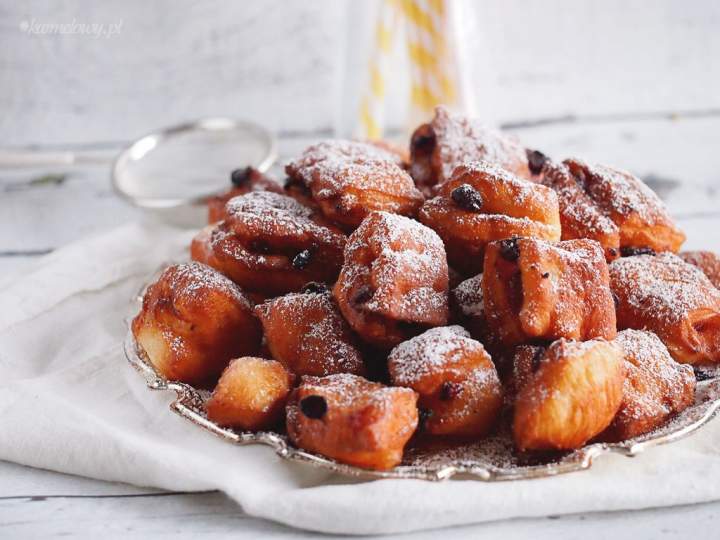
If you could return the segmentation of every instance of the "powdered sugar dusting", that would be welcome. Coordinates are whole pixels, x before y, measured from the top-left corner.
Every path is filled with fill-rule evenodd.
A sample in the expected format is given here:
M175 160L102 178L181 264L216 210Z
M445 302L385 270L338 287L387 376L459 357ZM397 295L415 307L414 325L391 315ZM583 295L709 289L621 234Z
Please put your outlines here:
M460 283L452 292L456 304L459 308L462 314L467 317L484 317L484 302L482 286L483 276L481 273Z
M440 106L436 108L432 125L436 138L441 165L438 183L442 183L450 179L456 167L472 161L485 161L525 176L527 172L527 157L524 148L513 138L486 126L478 121L459 116L452 115L445 107Z
M249 307L250 303L237 285L224 275L207 265L196 262L191 262L174 265L166 269L158 281L166 284L175 298L179 299L184 297L190 300L201 302L206 298L209 291L215 291L234 300L239 303Z

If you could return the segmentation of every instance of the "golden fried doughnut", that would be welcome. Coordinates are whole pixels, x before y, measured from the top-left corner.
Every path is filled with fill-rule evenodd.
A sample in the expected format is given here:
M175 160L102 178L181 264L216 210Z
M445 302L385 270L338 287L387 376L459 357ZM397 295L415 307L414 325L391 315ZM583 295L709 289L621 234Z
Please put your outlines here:
M670 253L661 253L656 256L642 255L620 258L610 264L610 283L617 300L617 320L619 329L636 329L653 331L659 337L677 362L692 364L720 363L720 291L714 287L702 271Z
M713 252L705 251L690 251L680 253L679 256L686 262L699 268L708 278L715 287L720 289L720 257Z
M214 391L206 403L206 410L208 419L220 425L247 430L256 430L272 428L283 417L286 401L292 387L293 377L278 361L252 357L244 357L233 360L223 372Z
M320 142L306 149L301 156L286 166L286 171L292 182L304 184L310 192L314 201L326 217L347 230L354 230L371 211L383 211L409 216L414 215L424 199L421 193L416 189L411 177L402 167L402 159L395 153L369 143L339 140Z
M484 161L506 170L522 178L534 179L543 165L538 165L536 157L540 153L533 153L533 173L530 169L529 158L531 153L526 151L513 137L501 133L474 120L451 114L444 106L437 106L433 120L429 123L419 126L412 135L410 146L410 172L416 184L428 197L432 195L434 186L442 184L450 179L456 167L475 161Z
M472 337L482 342L486 342L489 336L487 330L487 322L485 317L482 284L483 280L482 273L463 281L450 291L450 305L455 319L464 327L469 331Z
M279 183L252 167L245 168L232 171L231 176L232 188L222 194L209 198L207 202L208 208L208 223L214 223L225 219L225 205L231 198L245 194L251 191L269 191L277 193L284 193Z
M622 403L612 423L602 436L604 440L619 441L629 439L648 432L658 427L671 417L693 404L696 382L693 370L689 365L679 364L674 361L665 346L656 335L650 332L635 330L625 330L618 333L614 343L622 350L626 371Z
M232 358L256 354L260 346L261 334L260 324L254 315L249 301L240 289L231 281L210 267L197 263L187 263L172 266L166 269L154 284L149 286L144 296L141 311L132 322L132 331L136 341L156 370L168 379L199 385L213 384Z
M562 339L552 344L539 362L539 367L520 389L515 402L513 428L514 441L520 450L572 450L580 447L608 427L622 403L625 370L621 352L616 345L600 339L583 342L575 342Z
M267 301L263 304L256 306L255 311L263 326L266 341L273 358L278 360L296 375L324 376L339 373L351 373L362 375L366 372L362 357L357 347L350 328L343 318L332 300L328 289L323 292L305 292L301 294L293 293Z
M409 218L383 212L373 212L349 238L345 250L345 261L333 291L334 296L344 317L359 336L370 344L385 348L390 348L432 326L447 324L449 314L448 301L448 269L442 241L432 230Z
M619 229L620 250L631 250L635 248L649 248L657 252L666 251L677 252L685 239L684 233L675 225L662 201L643 181L627 172L602 165L592 165L577 159L568 159L563 162L575 180L596 206L600 212L609 218Z
M336 228L327 224L310 209L287 196L269 192L251 192L245 195L231 199L226 206L227 219L200 232L193 241L191 248L192 259L208 264L229 277L246 290L271 295L275 295L298 290L309 281L334 282L342 263L346 237Z
M553 163L548 161L543 168L542 183L555 190L559 202L562 239L567 240L587 238L595 240L600 243L604 250L608 262L620 256L620 231L618 227L597 205L572 174L567 166L561 163Z
M502 388L493 362L481 343L471 338L469 333L459 325L431 329L395 347L387 358L392 385L413 388L419 395L419 407L428 415L423 424L423 431L433 435L443 435L480 437L488 433L497 419L502 405Z
M554 241L560 240L561 232L557 197L552 189L522 180L499 168L486 163L476 162L457 167L452 179L438 187L438 195L424 204L419 213L419 220L437 232L445 244L449 264L464 275L472 275L482 271L485 246L491 241L514 237L531 237Z
M506 345L526 343L533 340L554 340L560 338L583 340L600 337L613 340L617 332L613 299L609 285L608 268L601 245L589 239L565 241L553 244L537 239L519 238L490 243L486 249L483 288L487 324L494 337Z
M286 410L287 430L290 440L298 447L321 454L345 463L361 467L380 470L389 469L400 463L405 445L415 431L418 421L417 394L408 388L388 387L351 374L337 374L324 377L303 377L300 385L291 393Z

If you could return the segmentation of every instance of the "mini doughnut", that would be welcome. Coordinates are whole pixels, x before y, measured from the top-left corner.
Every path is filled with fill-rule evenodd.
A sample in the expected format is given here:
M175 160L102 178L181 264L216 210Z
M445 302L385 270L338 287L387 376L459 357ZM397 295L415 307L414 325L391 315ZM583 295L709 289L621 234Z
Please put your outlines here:
M554 340L560 338L583 340L599 337L612 340L616 334L616 323L613 297L609 285L608 267L601 246L593 240L573 240L551 244L542 240L521 238L490 243L486 251L483 290L487 323L493 338L508 346L520 344L535 340Z
M300 385L291 393L286 410L287 430L290 440L300 448L326 456L348 464L371 469L382 470L390 469L401 462L405 445L415 431L418 421L417 394L408 388L388 387L351 374L337 374L324 377L303 377Z
M522 180L499 168L486 163L476 162L458 167L450 180L440 186L436 197L427 201L421 208L418 216L421 222L436 231L445 244L449 264L465 276L473 275L482 271L484 250L488 242L514 237L530 237L553 241L560 241L561 233L557 196L552 189Z
M427 415L422 427L425 432L432 435L448 435L466 437L481 437L488 433L498 418L503 399L501 385L493 362L481 343L472 339L467 331L458 325L431 329L395 347L387 358L392 385L413 388L419 395L418 405Z
M602 436L604 440L620 441L632 438L648 432L658 427L671 417L685 409L694 403L696 380L693 370L689 365L679 364L674 361L665 346L655 334L646 331L632 330L619 331L614 343L622 350L626 371L622 403L612 423Z
M460 322L462 326L467 328L474 339L484 342L488 339L487 324L485 316L482 285L483 279L482 273L463 281L450 291L450 305L455 319Z
M141 311L132 322L132 331L136 341L157 371L167 379L202 386L213 384L231 359L241 356L256 354L260 346L261 334L260 324L254 315L249 301L240 289L231 281L210 267L197 263L184 263L166 268L156 282L149 286L144 296Z
M222 194L209 198L207 202L208 208L208 223L211 224L225 219L225 205L231 198L245 194L251 191L269 191L277 193L284 193L279 183L252 167L245 168L233 170L231 174L231 182L233 187L226 192Z
M350 237L345 249L345 261L333 291L334 296L344 317L359 336L368 343L383 348L390 348L430 327L445 325L448 320L448 269L442 241L432 230L409 218L383 212L373 212Z
M246 290L271 295L275 295L298 290L308 281L333 282L336 278L342 263L346 237L336 228L327 224L311 210L289 197L271 192L256 191L231 199L226 206L227 217L224 221L203 230L194 239L191 248L192 259L208 264L229 277Z
M403 161L396 153L370 143L339 140L321 142L307 148L300 157L286 166L286 172L290 179L290 185L301 184L305 186L318 206L326 217L346 230L352 231L373 211L382 211L410 216L414 215L425 198L416 188L411 177L402 167Z
M720 257L713 252L705 251L690 251L680 253L679 256L686 262L700 269L708 278L715 287L720 289Z
M542 167L542 161L537 158L543 155L538 152L528 152L512 137L501 133L474 120L451 114L444 106L437 106L431 122L418 127L411 137L410 150L410 172L418 188L428 196L432 196L434 186L442 184L450 179L457 166L476 161L487 162L525 179L534 179ZM532 172L530 163L532 155Z
M617 320L619 329L649 330L657 335L677 362L691 364L708 364L720 362L720 292L700 269L685 262L675 254L661 253L656 256L640 255L618 259L610 264L610 283L617 302Z
M269 429L278 423L283 418L286 401L292 387L293 376L277 361L251 357L244 357L233 360L223 372L214 391L206 403L206 410L208 419L220 425L245 430Z
M622 403L625 372L621 351L616 345L600 339L583 342L575 342L562 339L553 343L542 357L536 370L520 389L515 402L513 426L513 434L516 445L521 451L532 450L572 450L580 447L607 428L611 423Z
M555 190L559 202L562 240L567 240L587 238L598 241L605 251L606 258L609 262L620 256L620 231L617 225L602 211L573 175L565 164L547 161L543 169L542 183Z
M263 326L266 342L272 356L296 375L324 376L339 373L352 373L364 376L365 370L361 354L357 347L350 328L343 318L332 300L328 289L323 292L315 292L293 293L272 299L255 307L255 311Z
M627 172L602 165L592 165L577 159L568 159L563 162L575 180L596 206L599 211L610 219L619 229L619 243L621 250L631 250L635 248L649 248L657 252L666 251L677 252L685 239L684 233L675 225L661 199L640 179Z

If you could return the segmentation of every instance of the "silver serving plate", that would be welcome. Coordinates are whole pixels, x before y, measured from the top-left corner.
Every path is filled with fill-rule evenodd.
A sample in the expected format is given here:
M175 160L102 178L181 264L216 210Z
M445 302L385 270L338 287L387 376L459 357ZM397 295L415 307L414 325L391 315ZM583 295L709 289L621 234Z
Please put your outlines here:
M713 418L720 407L720 376L698 382L695 404L655 431L633 439L618 443L593 443L571 453L539 458L532 465L513 452L511 438L507 435L500 435L475 443L450 447L412 447L407 450L402 464L388 471L374 471L348 465L294 447L284 435L273 432L241 432L222 427L207 419L204 403L208 393L183 383L169 381L156 372L135 340L129 331L123 346L127 360L145 379L151 390L167 390L175 392L176 397L170 408L185 419L229 442L241 445L262 444L272 447L278 456L284 459L330 470L343 475L367 478L397 478L439 481L461 474L485 481L497 481L540 478L588 469L596 457L612 453L633 457L648 448L675 441L697 430Z

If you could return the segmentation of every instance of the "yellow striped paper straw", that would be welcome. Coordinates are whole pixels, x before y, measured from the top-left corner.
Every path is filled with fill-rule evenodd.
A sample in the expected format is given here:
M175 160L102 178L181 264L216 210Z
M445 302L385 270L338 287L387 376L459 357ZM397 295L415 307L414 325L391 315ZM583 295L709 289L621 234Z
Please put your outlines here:
M382 137L384 122L386 86L391 49L394 35L397 29L399 14L397 0L381 0L375 30L373 48L368 67L368 85L360 106L360 132L358 136L365 139L378 139Z
M414 126L428 119L438 104L456 105L459 99L454 78L455 61L447 39L448 34L451 30L449 25L448 0L401 0L401 7L405 22L407 44L410 67L410 98L409 125Z

